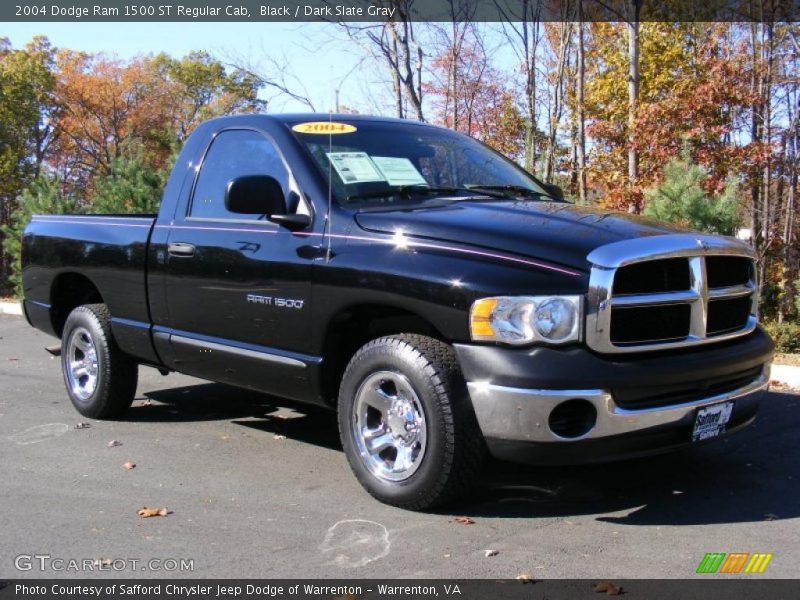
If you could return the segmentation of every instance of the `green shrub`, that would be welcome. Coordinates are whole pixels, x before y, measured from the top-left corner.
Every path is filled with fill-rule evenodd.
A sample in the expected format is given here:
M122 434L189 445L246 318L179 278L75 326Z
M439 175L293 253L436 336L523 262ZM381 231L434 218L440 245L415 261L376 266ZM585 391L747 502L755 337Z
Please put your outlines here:
M91 204L91 213L123 213L128 214L145 213L157 213L165 184L169 175L169 169L154 169L146 158L141 144L130 142L124 145L120 156L113 160L110 167L110 173L99 176L96 182L96 188Z
M3 244L4 250L11 258L11 274L9 280L17 296L22 297L21 274L21 242L22 234L32 215L37 214L61 214L82 212L79 199L74 196L64 192L64 187L60 178L40 175L33 182L18 198L19 207L12 215L10 224L2 228L4 236Z
M799 277L795 283L795 289L797 292L795 297L795 301L796 313L799 318L800 316L800 279Z
M738 219L738 185L735 179L730 179L720 195L710 195L701 186L708 175L701 166L684 159L673 159L665 166L663 182L645 191L646 206L644 211L645 215L702 231L730 236L734 235Z
M796 321L787 321L783 323L779 323L775 321L771 321L763 323L766 330L775 342L776 352L787 353L800 353L800 322Z

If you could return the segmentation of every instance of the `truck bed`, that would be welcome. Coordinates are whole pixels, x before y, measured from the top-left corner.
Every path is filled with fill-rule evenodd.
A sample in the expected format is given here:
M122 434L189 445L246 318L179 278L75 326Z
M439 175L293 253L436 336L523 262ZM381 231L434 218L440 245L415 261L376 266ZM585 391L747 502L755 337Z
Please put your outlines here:
M108 306L114 318L114 332L128 347L139 348L145 359L152 355L152 347L148 335L149 323L146 280L148 243L157 215L34 215L23 235L24 311L31 324L58 336L66 316L65 309L51 310L53 294L66 294L83 303L96 290Z

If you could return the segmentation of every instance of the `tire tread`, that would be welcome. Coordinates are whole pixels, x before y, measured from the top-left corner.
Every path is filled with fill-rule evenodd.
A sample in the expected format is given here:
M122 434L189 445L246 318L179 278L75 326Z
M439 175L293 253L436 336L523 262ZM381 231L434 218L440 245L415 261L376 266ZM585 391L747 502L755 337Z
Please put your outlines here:
M98 419L115 419L120 417L131 405L135 396L138 378L138 364L118 347L111 331L111 314L106 304L87 304L78 307L71 312L66 321L63 338L65 339L71 327L72 322L84 315L98 324L98 331L92 331L95 344L101 345L103 353L108 359L100 362L100 382L95 393L101 394L99 400L88 405L81 405L73 401L76 408L85 416Z
M481 432L474 414L461 370L454 349L449 345L437 339L418 334L399 334L373 339L358 350L346 368L343 378L343 383L357 367L360 361L376 351L395 356L403 352L412 352L417 368L434 383L435 399L445 425L444 460L435 483L427 488L423 494L410 500L391 500L392 504L411 510L425 510L450 502L463 495L473 484L480 472L487 453ZM367 491L380 500L387 502L386 498L380 497L369 487L365 485ZM339 419L340 435L344 438L342 419Z

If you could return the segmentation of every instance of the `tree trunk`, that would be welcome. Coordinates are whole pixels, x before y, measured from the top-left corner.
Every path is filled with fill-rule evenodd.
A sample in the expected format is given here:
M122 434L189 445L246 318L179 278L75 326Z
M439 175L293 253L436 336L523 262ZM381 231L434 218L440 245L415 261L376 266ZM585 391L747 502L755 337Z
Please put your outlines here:
M452 126L454 130L458 131L459 122L458 99L458 63L460 54L457 42L458 36L458 24L454 21L452 25L452 38L449 79L451 100L452 104Z
M413 23L409 22L409 29L411 37L411 41L415 51L416 61L415 60L416 86L412 78L412 88L415 92L412 96L412 103L416 112L416 116L419 121L424 122L422 106L423 98L422 78L423 66L423 52L421 47L414 36Z
M561 105L564 74L568 52L572 22L562 22L559 40L559 47L556 79L553 88L553 96L548 133L548 143L543 174L545 182L551 182L555 171L556 144L557 131L562 109Z
M370 38L378 47L387 60L393 79L393 86L398 86L400 98L395 103L403 108L399 110L405 118L409 110L406 105L410 104L418 120L423 121L421 78L423 56L414 34L413 25L407 12L401 12L398 20L389 22L385 25L391 37L391 46L381 37L375 36ZM412 66L412 49L413 47L416 64ZM402 27L402 34L398 30L398 26Z
M792 316L796 316L797 308L794 303L798 293L796 285L797 281L799 264L798 249L794 235L798 178L798 133L800 110L799 98L795 89L794 97L787 93L787 115L791 121L784 137L784 152L787 174L786 178L788 186L786 193L786 202L784 208L784 221L782 231L783 260L782 279L781 283L782 293L779 306L778 319L780 323Z
M639 19L642 0L630 0L628 26L628 61L629 65L628 80L628 95L629 99L628 112L628 173L629 187L631 194L629 210L633 212L636 208L633 195L638 177L638 156L634 144L634 128L638 102L639 88Z
M763 84L761 97L763 101L763 121L762 125L763 139L767 146L771 148L772 138L772 121L771 100L773 56L773 28L772 23L761 23L762 31L763 63L764 69ZM762 210L762 235L765 245L769 247L772 236L771 228L773 219L771 202L772 198L770 187L772 175L772 160L771 150L766 159L763 175Z
M755 22L750 24L751 52L751 71L750 90L754 99L751 111L750 137L754 144L759 142L761 138L761 130L759 124L760 101L759 48L757 28L758 26ZM759 172L755 168L752 174L750 201L750 225L752 241L755 251L760 254L761 246L760 192L761 192Z
M396 114L398 118L404 118L403 101L403 91L399 69L395 69L393 73L392 82L393 90L395 97ZM398 57L398 42L397 37L394 37L392 42L393 46L394 55Z
M585 135L585 94L584 90L585 78L584 33L582 2L579 0L578 6L579 16L578 23L576 80L577 130L576 154L579 203L583 205L587 205L586 174Z

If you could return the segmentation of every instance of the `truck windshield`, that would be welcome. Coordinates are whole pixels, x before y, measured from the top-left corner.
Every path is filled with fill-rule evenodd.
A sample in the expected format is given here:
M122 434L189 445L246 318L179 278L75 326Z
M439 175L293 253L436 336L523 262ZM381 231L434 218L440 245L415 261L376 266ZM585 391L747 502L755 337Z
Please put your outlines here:
M288 123L294 134L306 148L326 180L330 174L334 198L342 204L354 206L408 204L442 197L487 196L491 198L520 197L553 200L545 189L531 176L511 161L484 145L466 136L445 129L408 122L345 120L332 121L301 121Z

